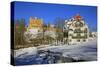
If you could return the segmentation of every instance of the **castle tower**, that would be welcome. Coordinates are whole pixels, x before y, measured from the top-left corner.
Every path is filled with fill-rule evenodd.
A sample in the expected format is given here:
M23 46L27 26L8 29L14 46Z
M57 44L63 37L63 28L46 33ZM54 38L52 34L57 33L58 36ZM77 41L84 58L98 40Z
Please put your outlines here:
M27 30L32 29L42 29L43 24L43 20L36 17L32 18L34 17L30 17L28 28Z

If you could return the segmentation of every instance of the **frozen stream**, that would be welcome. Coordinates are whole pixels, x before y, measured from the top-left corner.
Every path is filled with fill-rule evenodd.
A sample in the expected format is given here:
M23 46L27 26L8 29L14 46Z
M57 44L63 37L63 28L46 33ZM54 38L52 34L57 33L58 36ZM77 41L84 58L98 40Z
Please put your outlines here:
M47 64L58 63L71 62L86 61L96 61L97 59L97 44L96 40L92 40L94 41L85 42L87 43L82 43L75 45L69 45L71 46L67 45L53 46L49 46L42 48L38 49L35 47L26 48L17 50L15 50L14 59L15 57L15 64L18 65L22 65L37 64Z

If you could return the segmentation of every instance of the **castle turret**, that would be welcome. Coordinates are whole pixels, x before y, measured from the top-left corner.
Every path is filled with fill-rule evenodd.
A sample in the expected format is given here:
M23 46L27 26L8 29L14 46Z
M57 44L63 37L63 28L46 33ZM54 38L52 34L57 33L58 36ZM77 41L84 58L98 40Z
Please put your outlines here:
M32 18L34 17L30 17L28 29L41 28L43 25L43 20L41 19L36 18L38 17Z

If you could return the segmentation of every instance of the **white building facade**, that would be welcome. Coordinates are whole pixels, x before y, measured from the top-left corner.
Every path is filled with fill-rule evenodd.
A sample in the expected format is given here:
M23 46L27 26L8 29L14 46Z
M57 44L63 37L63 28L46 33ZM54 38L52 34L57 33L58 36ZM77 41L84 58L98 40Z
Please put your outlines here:
M67 41L68 44L75 44L88 41L89 35L89 30L88 26L85 22L83 18L79 15L77 15L72 18L68 20L65 20L65 24L63 30L65 35L64 36L64 40Z

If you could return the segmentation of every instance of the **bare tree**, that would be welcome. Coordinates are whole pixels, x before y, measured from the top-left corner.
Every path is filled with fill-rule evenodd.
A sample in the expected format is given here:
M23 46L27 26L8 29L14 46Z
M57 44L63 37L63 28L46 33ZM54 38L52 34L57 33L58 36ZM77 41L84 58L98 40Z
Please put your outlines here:
M56 27L57 40L57 46L58 44L59 40L61 42L63 42L63 28L65 20L65 19L59 17L55 19Z

